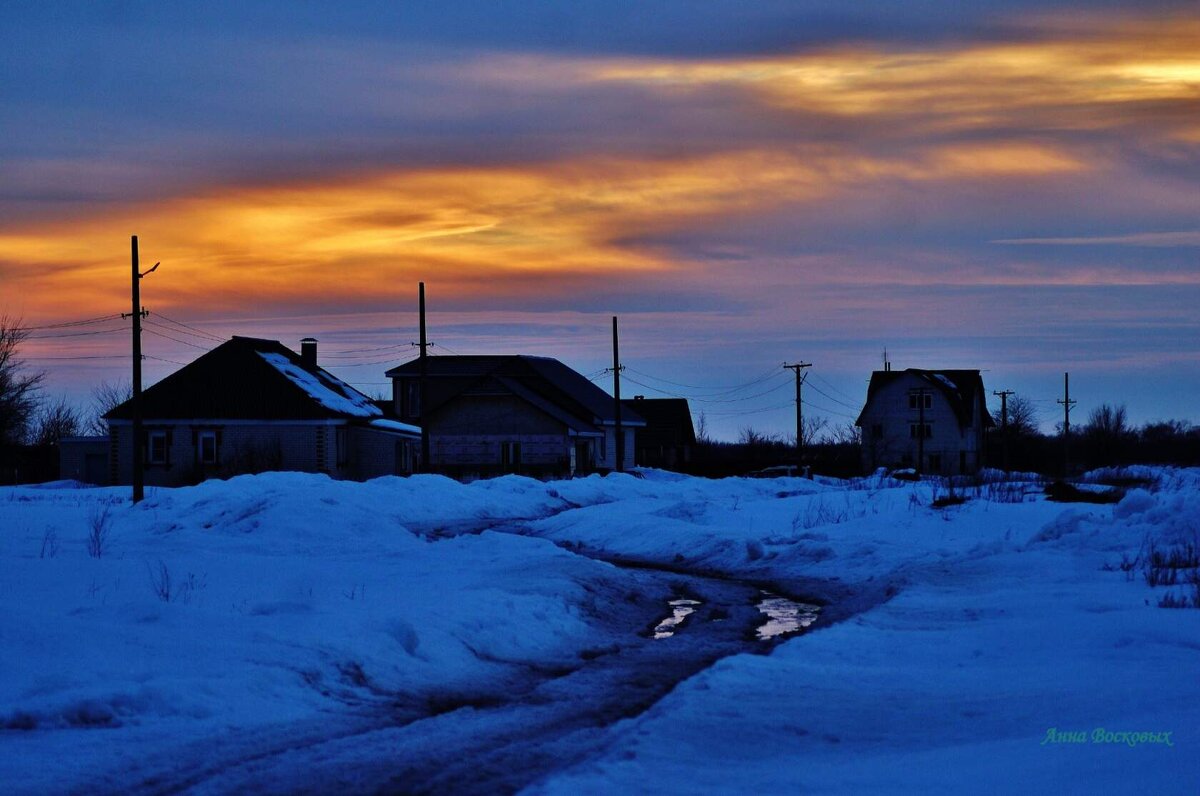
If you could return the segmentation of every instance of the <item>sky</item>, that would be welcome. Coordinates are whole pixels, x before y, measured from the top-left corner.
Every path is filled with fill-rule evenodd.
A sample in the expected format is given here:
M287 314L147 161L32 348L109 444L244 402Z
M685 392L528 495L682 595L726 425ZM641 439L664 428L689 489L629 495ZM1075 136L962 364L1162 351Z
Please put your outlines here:
M1175 417L1200 422L1200 76L1200 15L1196 3L1035 2L522 2L364 3L67 3L6 5L0 54L0 311L33 327L23 353L47 374L45 391L85 405L92 385L128 374L129 322L108 317L129 309L129 236L138 234L143 265L163 264L142 281L148 384L235 333L276 338L296 348L302 336L319 338L322 364L368 393L391 394L382 373L415 353L417 282L426 282L433 354L522 353L557 357L611 391L611 316L620 317L623 395L688 396L715 436L734 439L742 429L794 431L794 387L784 362L809 361L804 413L837 426L852 422L885 350L894 368L980 368L988 390L1012 389L1035 402L1048 429L1060 416L1064 373L1070 371L1075 423L1101 403L1125 403L1134 423Z

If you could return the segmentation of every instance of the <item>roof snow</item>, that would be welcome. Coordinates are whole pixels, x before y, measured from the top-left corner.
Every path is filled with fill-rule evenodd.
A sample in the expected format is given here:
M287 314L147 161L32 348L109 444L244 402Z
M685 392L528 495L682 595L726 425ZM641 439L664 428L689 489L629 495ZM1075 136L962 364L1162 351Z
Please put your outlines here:
M282 354L258 351L259 355L322 406L332 411L356 417L373 417L382 415L382 410L367 397L344 382L322 371L313 373L295 364Z
M382 430L389 431L400 432L419 435L421 431L420 427L387 419L375 419L368 422L368 426Z
M951 380L943 374L939 373L933 373L932 376L951 390L958 391L958 386Z

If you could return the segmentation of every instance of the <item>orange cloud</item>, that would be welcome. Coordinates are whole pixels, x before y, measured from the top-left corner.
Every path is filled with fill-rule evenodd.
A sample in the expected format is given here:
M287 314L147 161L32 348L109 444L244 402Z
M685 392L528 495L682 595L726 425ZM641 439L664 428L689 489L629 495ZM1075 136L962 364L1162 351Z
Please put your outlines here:
M595 62L590 75L594 81L639 84L669 92L687 92L709 87L729 87L744 90L777 107L844 116L923 116L926 126L939 129L975 129L1044 109L1171 101L1193 101L1200 97L1200 23L1191 18L1103 23L1092 30L1060 30L1041 40L897 52L869 47L849 47L791 55L729 60L608 60ZM1120 124L1121 118L1109 118L1107 124Z

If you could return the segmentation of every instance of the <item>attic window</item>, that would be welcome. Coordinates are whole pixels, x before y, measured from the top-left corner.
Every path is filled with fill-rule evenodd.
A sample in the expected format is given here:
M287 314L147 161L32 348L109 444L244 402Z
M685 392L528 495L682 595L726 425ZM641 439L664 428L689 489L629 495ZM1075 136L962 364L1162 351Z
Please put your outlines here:
M419 417L421 413L421 397L420 382L415 379L408 379L404 381L405 415L411 417Z
M913 392L908 395L910 409L915 410L921 408L921 399L923 398L924 409L932 409L932 394L928 392L921 393Z

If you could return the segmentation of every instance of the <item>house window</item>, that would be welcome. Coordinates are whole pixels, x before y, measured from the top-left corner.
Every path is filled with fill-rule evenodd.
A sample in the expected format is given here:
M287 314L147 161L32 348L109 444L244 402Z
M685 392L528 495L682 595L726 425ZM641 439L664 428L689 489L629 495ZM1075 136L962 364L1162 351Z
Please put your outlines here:
M909 394L909 408L913 410L920 409L923 401L923 408L928 409L932 409L932 394L928 392L920 393L914 392Z
M883 438L883 428L882 424L876 423L871 426L871 433L873 438L878 440Z
M419 417L421 413L421 398L420 381L413 379L409 379L404 382L405 405L406 409L406 416L413 417Z
M197 442L199 461L203 464L217 464L217 444L216 433L212 431L203 431L198 434Z
M500 444L500 455L502 468L507 472L516 472L519 470L521 461L521 446L519 442L505 441Z
M940 472L942 467L941 462L941 454L932 454L928 456L929 469L935 472Z
M921 432L922 424L916 423L910 423L910 439L916 439L922 437L927 439L932 436L932 425L927 423L923 425L923 435Z
M167 436L165 431L151 431L148 435L148 464L167 464Z
M967 451L960 451L959 458L959 467L960 473L967 473Z
M335 441L337 462L338 466L343 466L347 464L348 460L346 429L340 427L335 429Z

